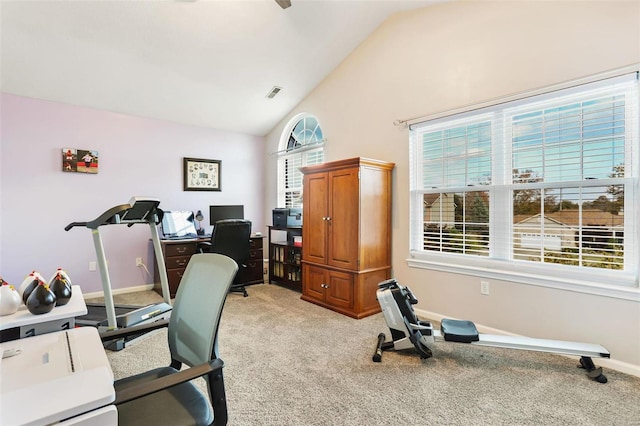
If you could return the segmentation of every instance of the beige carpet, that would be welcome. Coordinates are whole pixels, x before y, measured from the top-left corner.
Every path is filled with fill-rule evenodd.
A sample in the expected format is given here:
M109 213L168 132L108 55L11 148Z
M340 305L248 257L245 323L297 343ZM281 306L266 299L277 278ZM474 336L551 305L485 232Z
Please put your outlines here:
M588 379L582 369L576 368L579 360L557 355L439 342L433 346L433 358L422 360L413 350L402 353L386 352L381 363L373 363L371 359L378 332L390 333L381 313L358 321L300 300L300 293L275 285L248 286L249 297L229 294L223 313L219 339L221 357L225 362L225 375L230 425L536 425L640 425L640 379L611 370L605 370L610 383L600 384ZM147 337L119 352L108 352L116 378L158 366L166 366L169 361L165 331ZM154 292L120 296L119 303L142 303L145 297L157 298Z

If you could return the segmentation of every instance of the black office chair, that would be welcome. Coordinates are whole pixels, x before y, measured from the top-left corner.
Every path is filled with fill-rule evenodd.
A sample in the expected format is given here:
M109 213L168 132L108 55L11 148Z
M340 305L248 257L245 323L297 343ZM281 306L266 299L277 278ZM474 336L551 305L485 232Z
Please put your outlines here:
M229 291L242 293L245 297L249 296L243 284L245 280L247 266L250 256L250 240L252 224L251 221L239 219L226 219L217 221L214 227L210 243L200 243L200 252L206 252L223 254L232 258L238 264L239 270Z
M138 333L143 329L147 331L168 325L168 340L171 357L170 367L159 368L114 382L119 425L166 425L170 426L187 425L227 425L227 409L222 370L224 364L218 355L217 334L220 317L229 289L238 269L236 262L224 255L208 253L192 255L178 289L170 319L140 326L101 333L102 341L109 341L131 333ZM205 379L208 387L209 399L204 395L189 381L202 375ZM180 371L182 364L187 364L190 368Z

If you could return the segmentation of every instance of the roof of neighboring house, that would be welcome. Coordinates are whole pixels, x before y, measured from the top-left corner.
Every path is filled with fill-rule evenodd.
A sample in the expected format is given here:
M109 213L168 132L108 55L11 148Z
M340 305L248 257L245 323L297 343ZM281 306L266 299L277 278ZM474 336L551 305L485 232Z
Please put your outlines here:
M533 221L531 220L540 218L540 214L536 214L534 215L518 215L514 216L514 224L524 224L522 223ZM571 224L563 223L549 216L545 216L545 221L549 222L553 222L563 226L569 225Z
M434 194L424 194L423 199L424 204L426 207L430 207L440 198L440 194L436 193Z
M618 215L603 211L594 209L595 210L582 210L582 226L622 226L624 222L624 215ZM555 212L545 215L546 218L553 220L564 225L577 226L580 224L579 219L580 221L579 211L574 209L568 209ZM518 215L514 216L514 223L520 223L528 220L532 218L540 216L540 214L530 216L526 215Z
M466 202L469 203L473 201L473 197L480 196L487 206L489 205L489 197L488 192L484 191L475 191L471 192L467 192L465 196L466 198ZM432 194L424 194L423 198L423 202L426 207L432 207L435 202L440 198L441 193L434 193ZM445 193L444 196L452 200L451 193Z

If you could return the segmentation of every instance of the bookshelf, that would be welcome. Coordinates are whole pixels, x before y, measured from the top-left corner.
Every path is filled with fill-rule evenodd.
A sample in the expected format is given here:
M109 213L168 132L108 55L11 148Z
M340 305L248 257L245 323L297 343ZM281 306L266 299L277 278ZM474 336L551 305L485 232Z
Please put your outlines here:
M279 284L299 290L302 290L302 271L301 267L302 253L302 227L290 227L284 228L268 226L269 232L268 238L269 246L269 282Z

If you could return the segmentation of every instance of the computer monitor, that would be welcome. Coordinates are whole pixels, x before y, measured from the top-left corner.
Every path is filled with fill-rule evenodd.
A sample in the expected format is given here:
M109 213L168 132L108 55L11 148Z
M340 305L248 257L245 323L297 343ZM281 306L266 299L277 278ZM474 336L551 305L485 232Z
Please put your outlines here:
M209 211L210 225L214 226L218 220L232 219L244 219L244 205L211 205Z
M163 237L167 238L196 237L197 235L195 224L194 213L190 211L165 211L162 221L162 227Z

